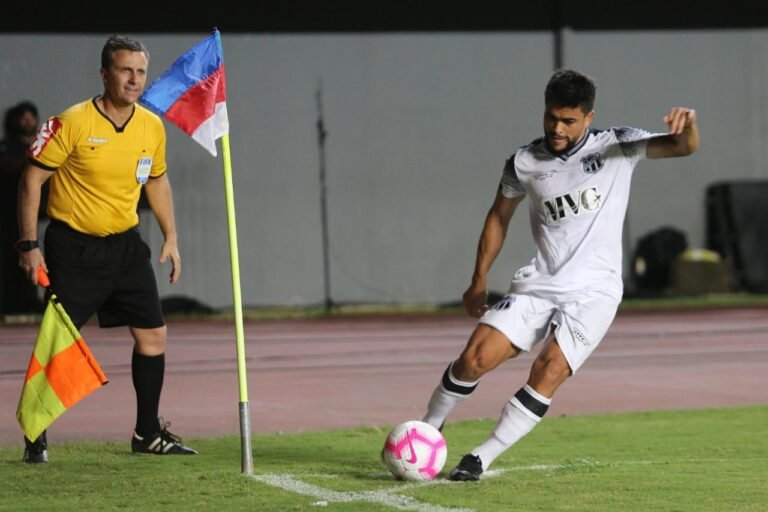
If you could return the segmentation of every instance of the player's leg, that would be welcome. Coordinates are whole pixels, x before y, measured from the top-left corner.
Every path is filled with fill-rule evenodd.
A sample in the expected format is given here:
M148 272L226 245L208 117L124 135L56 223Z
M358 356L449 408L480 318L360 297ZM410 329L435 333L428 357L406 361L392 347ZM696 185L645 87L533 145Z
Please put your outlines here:
M500 417L489 438L483 443L471 451L472 455L479 457L481 469L485 472L497 457L531 431L541 420L547 411L555 392L572 372L553 334L548 338L541 352L533 364L528 381L503 407Z
M496 458L528 433L539 423L546 412L556 391L584 362L600 343L614 318L618 302L603 295L585 296L581 300L568 303L554 314L548 326L550 332L539 355L532 366L528 381L505 405L491 435L485 442L471 451L450 474L453 480L477 480L482 472L487 469Z
M474 391L481 376L508 359L516 357L521 351L528 351L538 339L544 336L545 331L540 332L534 327L529 327L530 321L524 323L521 318L533 318L545 328L552 314L553 305L546 301L523 295L509 294L495 304L483 315L460 357L449 366L432 395L424 421L440 429L448 414Z
M179 438L169 433L159 418L159 405L164 379L167 330L163 316L155 277L150 262L150 251L134 229L116 236L110 246L123 263L120 276L109 299L98 311L100 326L105 327L128 325L134 340L134 348L132 358L132 378L136 396L136 422L132 445L133 452L164 454L193 454L198 452L182 445Z
M440 382L435 389L428 404L427 411L422 421L441 429L447 416L457 405L468 397L476 388L480 378L506 360L515 357L520 351L499 331L487 325L479 324L474 331L459 358L451 363L444 372Z

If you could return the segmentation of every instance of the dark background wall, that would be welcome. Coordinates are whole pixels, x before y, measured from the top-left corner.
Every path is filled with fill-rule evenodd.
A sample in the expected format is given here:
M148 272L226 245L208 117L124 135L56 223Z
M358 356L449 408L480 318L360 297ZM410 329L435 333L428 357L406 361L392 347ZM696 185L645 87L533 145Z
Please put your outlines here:
M579 30L699 29L706 28L751 28L768 26L768 4L756 1L715 2L713 8L700 2L653 1L627 2L606 0L576 1L553 0L518 2L455 2L420 1L398 2L317 2L288 0L277 2L230 1L209 2L202 6L189 2L148 2L134 3L104 2L71 2L31 0L26 2L4 3L0 17L0 32L152 32L161 33L206 31L215 25L223 32L298 33L337 32L412 32L448 31L452 32L549 30L564 27Z

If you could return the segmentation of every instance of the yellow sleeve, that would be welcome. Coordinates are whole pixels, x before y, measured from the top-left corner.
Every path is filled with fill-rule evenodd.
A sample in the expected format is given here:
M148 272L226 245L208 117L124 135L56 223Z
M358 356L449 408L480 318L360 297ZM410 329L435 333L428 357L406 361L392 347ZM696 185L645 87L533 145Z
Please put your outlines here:
M49 118L41 127L38 132L36 137L32 143L29 150L29 156L44 167L52 170L57 168L64 164L75 146L74 139L73 128L68 116L65 114Z
M155 150L153 157L152 167L150 173L150 177L156 178L164 174L167 170L166 157L166 135L163 123L158 117L156 126L158 143Z

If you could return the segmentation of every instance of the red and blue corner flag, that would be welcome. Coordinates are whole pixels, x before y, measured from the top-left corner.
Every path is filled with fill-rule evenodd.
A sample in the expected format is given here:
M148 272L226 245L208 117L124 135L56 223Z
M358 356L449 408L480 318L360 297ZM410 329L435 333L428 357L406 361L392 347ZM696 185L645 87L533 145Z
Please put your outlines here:
M213 155L217 156L215 141L229 132L229 125L226 104L226 95L225 72L220 34L218 30L214 30L213 34L187 51L173 63L171 67L151 84L141 96L140 102L148 108L179 127Z

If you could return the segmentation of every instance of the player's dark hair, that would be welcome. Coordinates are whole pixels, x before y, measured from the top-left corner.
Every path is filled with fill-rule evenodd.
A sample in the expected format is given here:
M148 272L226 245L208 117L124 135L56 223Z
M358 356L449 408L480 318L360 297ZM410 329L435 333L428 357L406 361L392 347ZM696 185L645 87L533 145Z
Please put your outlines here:
M143 52L148 61L150 57L149 53L145 45L141 42L129 36L115 35L111 35L107 40L102 50L101 57L101 69L108 69L111 63L114 52L121 50L127 50L135 52Z
M591 112L594 107L597 87L593 79L587 75L571 69L560 69L553 74L548 83L545 90L545 104L548 106L554 106L564 108L580 108L584 114Z

